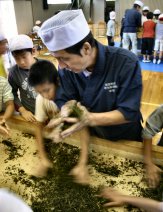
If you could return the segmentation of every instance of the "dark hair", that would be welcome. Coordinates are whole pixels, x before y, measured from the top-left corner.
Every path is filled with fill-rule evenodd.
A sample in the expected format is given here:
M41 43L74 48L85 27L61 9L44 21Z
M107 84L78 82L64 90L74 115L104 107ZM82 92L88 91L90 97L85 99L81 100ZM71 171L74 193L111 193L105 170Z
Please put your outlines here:
M153 13L152 12L148 12L147 15L147 19L153 19Z
M50 61L42 60L40 61L38 61L31 66L29 73L28 81L29 85L33 87L47 82L51 83L55 83L53 84L58 85L58 74L57 70L54 65Z
M65 51L71 54L76 54L81 56L81 52L80 52L85 42L87 42L92 46L90 47L95 47L96 45L95 39L94 38L91 32L85 37L85 38L76 44L70 47L65 49Z
M29 49L24 49L12 51L12 55L15 56L22 54L26 52L30 52L32 55L32 50L34 49L31 48L27 48Z

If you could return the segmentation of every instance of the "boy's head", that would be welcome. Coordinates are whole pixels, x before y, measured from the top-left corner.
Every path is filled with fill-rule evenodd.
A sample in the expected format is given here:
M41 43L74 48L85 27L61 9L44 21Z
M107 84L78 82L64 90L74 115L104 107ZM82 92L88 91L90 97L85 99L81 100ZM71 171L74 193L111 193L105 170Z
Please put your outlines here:
M158 18L161 13L162 12L158 9L155 9L153 13L155 17L156 20L158 20Z
M153 13L152 12L148 12L147 15L147 19L153 19Z
M35 52L33 47L33 43L30 37L26 36L28 35L18 35L14 37L9 41L9 45L10 51L11 51L14 58L18 66L23 69L30 69L31 65L35 62L34 58L34 54Z
M158 18L160 23L163 24L163 13L161 14L160 14Z
M0 34L0 55L2 55L6 53L7 49L7 45L8 41L7 40L3 34Z
M144 16L148 16L147 15L149 11L149 7L148 6L144 6L142 12Z
M56 89L58 85L58 73L55 67L52 63L48 61L43 60L37 62L31 66L29 75L28 80L29 84L33 87L35 88L36 92L40 93L43 97L49 99L49 100L53 100L55 97Z

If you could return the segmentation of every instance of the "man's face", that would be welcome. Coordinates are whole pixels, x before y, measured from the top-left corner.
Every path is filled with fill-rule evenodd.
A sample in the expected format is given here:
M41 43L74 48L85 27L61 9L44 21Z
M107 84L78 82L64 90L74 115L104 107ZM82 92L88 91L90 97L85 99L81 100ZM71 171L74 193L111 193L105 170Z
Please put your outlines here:
M0 42L0 55L5 54L7 50L7 40L6 39L1 41Z
M59 66L61 69L65 68L70 70L71 71L77 73L79 73L86 69L91 63L91 54L92 50L90 46L88 45L89 46L85 46L80 50L81 55L73 54L71 54L67 52L64 50L62 50L50 53L58 60Z
M16 62L19 67L23 69L30 69L30 68L33 64L35 60L33 56L33 53L26 51L25 51L21 53L16 55L13 55Z
M56 86L52 83L48 82L44 82L46 83L43 83L34 87L37 93L38 93L45 98L49 100L54 100L56 92Z

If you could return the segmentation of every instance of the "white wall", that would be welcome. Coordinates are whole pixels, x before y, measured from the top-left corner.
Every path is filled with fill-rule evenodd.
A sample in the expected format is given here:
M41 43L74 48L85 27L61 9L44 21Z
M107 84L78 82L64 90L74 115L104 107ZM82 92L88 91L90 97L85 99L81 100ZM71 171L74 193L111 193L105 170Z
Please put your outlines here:
M16 21L19 35L20 34L27 34L32 31L33 25L33 19L32 8L31 1L22 0L20 1L14 1L15 12L16 16Z
M0 2L0 33L4 34L8 39L17 34L17 28L15 14L13 0L10 1L2 0Z

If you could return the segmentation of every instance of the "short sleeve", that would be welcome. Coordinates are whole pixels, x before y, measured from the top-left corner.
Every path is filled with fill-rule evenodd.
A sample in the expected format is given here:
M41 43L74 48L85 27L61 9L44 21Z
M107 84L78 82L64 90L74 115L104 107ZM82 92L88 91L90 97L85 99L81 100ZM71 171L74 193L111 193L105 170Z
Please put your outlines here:
M142 81L141 70L138 61L136 60L127 59L121 69L121 73L119 76L119 83L120 85L117 94L117 108L124 116L126 120L132 121L136 121L141 119L140 109L140 105L142 90Z
M146 122L145 128L143 129L142 134L142 138L146 139L150 139L158 133L162 131L163 125L163 105L162 105L156 109L148 118Z
M12 89L10 85L7 80L8 79L2 79L4 80L3 93L3 103L5 103L11 100L14 100L14 97L12 93Z
M35 117L37 121L42 123L46 121L48 119L50 119L54 117L58 113L58 109L55 103L52 101L44 98L40 95L38 95L36 99L35 116Z

